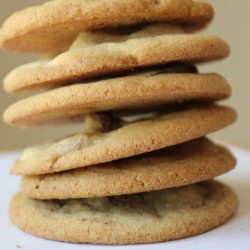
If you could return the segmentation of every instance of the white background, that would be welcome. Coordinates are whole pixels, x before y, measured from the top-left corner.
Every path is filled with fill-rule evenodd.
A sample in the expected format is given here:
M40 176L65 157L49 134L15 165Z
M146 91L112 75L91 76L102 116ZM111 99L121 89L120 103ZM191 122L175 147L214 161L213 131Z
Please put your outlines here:
M22 232L13 225L10 222L8 218L8 203L13 194L18 191L19 183L19 178L11 176L8 173L13 161L17 156L17 154L0 154L0 160L1 164L0 171L0 181L1 185L0 192L1 201L0 208L0 250L15 250L19 249L28 250L83 250L88 249L92 250L121 249L146 250L150 249L179 250L202 250L209 250L213 249L232 250L238 249L243 250L249 250L250 248L250 190L250 151L243 150L235 147L231 147L238 159L238 165L233 171L219 178L219 179L233 187L240 199L240 207L236 216L224 225L207 233L186 239L158 244L141 245L131 246L107 246L85 245L77 245L50 241L34 237Z

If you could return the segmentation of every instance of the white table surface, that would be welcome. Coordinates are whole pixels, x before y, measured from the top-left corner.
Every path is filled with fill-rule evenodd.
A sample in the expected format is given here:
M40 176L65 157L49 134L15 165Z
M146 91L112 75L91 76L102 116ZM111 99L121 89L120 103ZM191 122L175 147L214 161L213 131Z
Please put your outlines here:
M0 154L0 184L1 182L0 195L1 199L0 204L0 250L15 250L19 249L28 250L80 250L91 249L89 250L121 249L133 249L137 250L141 249L145 250L149 249L180 250L184 249L201 250L212 249L233 250L237 249L244 250L250 250L250 151L233 146L229 146L238 159L238 166L232 171L222 177L216 178L233 187L240 199L240 207L237 215L223 226L201 235L185 239L169 242L157 244L125 246L107 246L71 244L49 241L32 236L22 232L13 225L11 223L8 218L8 205L10 198L19 190L19 177L9 176L9 170L14 160L18 157L18 153L4 153Z

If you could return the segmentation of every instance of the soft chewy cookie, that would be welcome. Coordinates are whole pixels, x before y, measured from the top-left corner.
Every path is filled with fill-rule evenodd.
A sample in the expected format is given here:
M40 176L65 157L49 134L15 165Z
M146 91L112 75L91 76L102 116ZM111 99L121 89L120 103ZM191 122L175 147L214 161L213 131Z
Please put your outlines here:
M181 74L165 73L153 74L148 74L129 76L88 83L89 84L76 84L59 88L36 95L22 100L10 106L4 113L4 121L9 124L19 126L32 126L46 124L66 122L71 120L76 117L93 112L113 110L125 110L153 108L166 104L177 103L184 101L195 100L214 101L229 97L231 92L230 87L224 78L217 74L191 74L189 73Z
M60 199L83 198L110 196L136 193L180 186L207 180L231 170L235 165L235 160L228 150L223 147L218 146L204 138L195 140L139 156L103 164L55 174L35 176L24 176L22 182L22 191L33 198L42 199Z
M111 161L145 153L194 139L220 129L230 124L235 121L236 115L235 111L227 107L211 105L199 105L199 107L187 107L186 109L170 113L153 118L128 124L120 128L107 133L101 133L92 135L80 134L52 143L42 145L25 150L22 156L14 165L11 173L25 175L33 175L57 172Z
M188 0L162 0L158 1L152 0L100 0L96 1L82 0L54 0L39 6L31 7L16 13L7 19L0 31L0 40L3 47L11 50L32 51L46 51L62 49L68 46L82 29L92 29L130 25L134 25L139 23L158 22L173 22L183 24L191 24L195 26L200 26L211 20L213 16L213 11L211 6L207 3L199 2Z
M229 188L215 181L210 181L184 187L144 193L133 195L109 197L87 199L65 200L51 200L44 201L32 199L21 193L17 194L12 200L10 206L10 218L19 228L29 233L42 237L54 240L82 243L109 244L125 244L159 242L187 237L199 234L221 225L231 217L236 212L238 205L238 200L236 194Z
M8 74L4 81L5 90L9 92L15 92L39 88L49 88L69 84L74 82L93 79L93 77L102 77L108 74L129 70L139 67L143 67L155 65L159 65L175 61L190 62L208 61L226 57L229 53L229 47L224 41L217 37L194 34L175 34L183 32L178 29L179 28L160 25L153 25L128 35L113 35L105 33L89 32L84 32L80 34L78 38L69 50L54 57L31 63L22 66L15 69Z

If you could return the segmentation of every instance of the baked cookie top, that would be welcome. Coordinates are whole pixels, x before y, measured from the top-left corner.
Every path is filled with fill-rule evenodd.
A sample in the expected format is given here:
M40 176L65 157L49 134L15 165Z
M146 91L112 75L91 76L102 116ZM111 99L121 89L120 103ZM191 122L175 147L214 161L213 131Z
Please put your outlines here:
M76 84L55 89L19 101L9 107L4 113L3 118L6 123L15 126L33 126L55 124L65 123L79 120L81 122L81 116L94 112L118 110L152 110L165 105L187 101L195 100L204 101L214 101L230 97L231 89L229 85L223 77L217 74L169 73L161 73L151 72L143 74L121 77L83 84Z
M114 73L126 73L136 68L160 65L167 63L179 61L184 62L200 62L214 60L226 57L229 53L229 45L218 37L195 34L181 34L182 30L179 27L166 25L149 25L130 34L109 34L105 32L82 32L67 51L54 56L18 67L9 73L4 80L4 87L7 92L15 92L43 88L50 88L73 83L88 81L97 78L106 77Z
M85 198L111 196L136 193L180 186L211 179L232 169L236 163L235 159L229 151L225 148L214 144L207 139L203 138L181 144L138 156L119 160L94 166L54 174L35 176L23 176L21 191L34 198L41 199L62 199Z
M86 133L80 133L71 137L60 140L56 142L49 143L25 150L21 158L17 160L12 169L12 173L24 175L33 175L57 172L107 162L145 153L194 139L205 135L220 129L234 122L236 118L236 114L234 110L227 107L212 105L200 105L196 107L186 107L182 110L176 111L135 122L125 124L121 127L105 133L92 132Z
M177 239L192 236L205 232L222 224L230 218L236 212L238 205L238 200L236 195L231 189L224 185L214 181L209 181L183 187L123 196L108 197L87 199L59 200L48 200L44 201L32 199L21 193L17 194L12 200L10 206L10 217L13 223L17 225L20 229L37 236L49 239L63 241L81 243L110 244L128 244L158 242Z
M158 1L150 0L100 0L96 1L84 0L54 0L46 3L40 6L31 7L15 13L8 18L3 25L0 31L0 40L2 47L12 50L27 51L42 51L61 50L67 48L80 32L84 30L135 25L143 23L160 22L169 22L195 26L202 26L211 20L213 16L213 10L210 4L202 2L198 2L190 0L162 0Z

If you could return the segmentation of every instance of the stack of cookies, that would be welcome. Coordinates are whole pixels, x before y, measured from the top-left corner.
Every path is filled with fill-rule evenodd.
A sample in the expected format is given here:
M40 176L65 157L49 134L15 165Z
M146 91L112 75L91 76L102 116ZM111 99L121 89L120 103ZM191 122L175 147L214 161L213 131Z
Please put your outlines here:
M14 14L4 23L0 32L0 39L3 48L20 51L46 52L47 56L38 61L14 69L4 80L5 90L11 93L36 89L47 89L47 91L19 101L8 108L4 114L4 121L10 125L25 127L83 122L82 131L69 137L26 149L20 159L15 162L11 172L23 176L20 192L12 200L10 206L10 217L14 224L26 232L49 239L71 242L106 244L125 244L159 242L200 234L224 223L236 212L238 204L237 197L229 187L211 179L232 169L235 165L235 159L226 148L215 144L204 136L236 121L236 114L233 109L215 104L219 100L227 98L231 95L230 87L223 77L215 73L206 74L198 73L195 63L212 61L226 57L229 53L229 46L218 37L201 35L194 32L205 27L213 16L212 7L206 3L187 0L100 0L96 1L82 0L55 0L40 6L32 7Z

